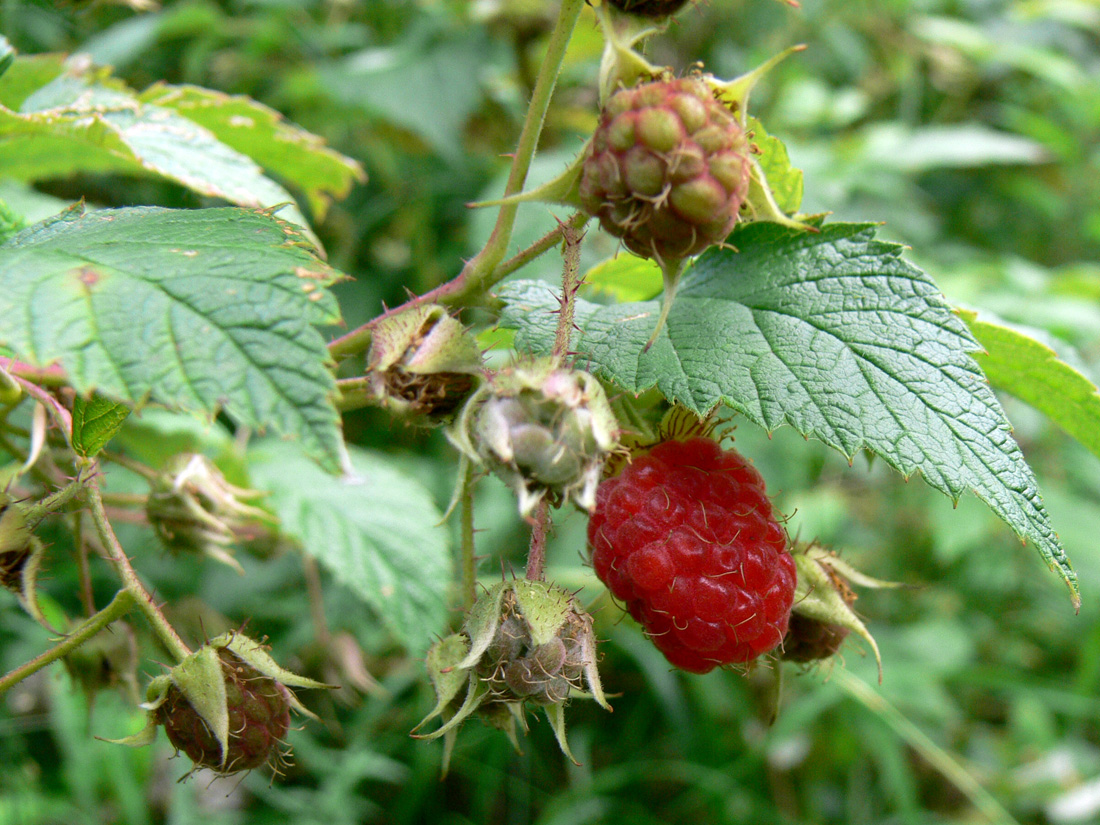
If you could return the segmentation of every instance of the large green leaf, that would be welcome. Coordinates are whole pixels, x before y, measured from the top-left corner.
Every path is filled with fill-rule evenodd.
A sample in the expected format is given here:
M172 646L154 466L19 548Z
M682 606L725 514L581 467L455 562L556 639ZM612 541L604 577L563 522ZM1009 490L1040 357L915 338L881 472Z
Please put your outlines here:
M29 228L0 247L0 340L26 360L43 366L58 361L81 392L93 389L130 404L149 399L178 409L213 413L223 408L237 421L258 428L267 427L300 438L307 449L336 469L342 453L339 419L332 402L334 385L322 336L310 325L338 320L336 300L323 288L339 275L316 257L298 229L263 212L231 208L201 210L119 209L83 214L76 208Z
M960 314L986 352L975 353L976 359L993 385L1017 397L1039 410L1100 458L1100 391L1094 383L1060 358L1052 348L1036 338L1046 336L1041 330L1031 330L1029 334L1019 329L981 317L975 311L959 310Z
M138 96L143 103L173 110L208 130L225 145L253 159L267 171L298 188L305 196L316 220L322 219L332 198L344 198L355 181L365 179L362 167L355 161L325 146L322 139L286 121L280 113L245 96L234 96L194 86L175 86L157 83Z
M401 473L382 457L350 447L352 475L338 478L324 473L291 446L267 440L248 452L253 486L271 491L270 506L279 517L284 531L298 539L306 551L372 606L414 655L423 654L434 636L443 630L447 615L446 593L452 576L448 531L440 525L442 517L427 490L415 480Z
M206 196L221 198L240 206L267 207L295 201L288 191L266 176L254 160L220 141L210 130L169 108L142 102L120 83L96 76L65 73L28 95L18 111L0 105L0 168L5 176L25 182L83 172L115 172L162 176ZM288 218L305 225L305 220L293 205L286 212Z
M919 470L930 484L956 500L969 488L1026 540L1030 540L1069 586L1078 603L1076 578L1042 504L1033 475L1011 435L1004 413L970 354L979 348L961 320L952 313L934 283L921 271L900 258L901 247L874 240L873 225L833 224L813 233L788 229L768 222L741 226L728 240L734 249L715 249L702 256L685 275L663 331L649 351L643 351L660 309L657 301L601 306L578 302L572 348L582 353L580 363L635 394L656 386L668 398L702 414L723 402L769 430L787 423L853 457L862 448L876 453L906 476ZM506 304L502 324L518 329L516 347L545 352L552 346L558 300L544 285L516 281L500 290Z

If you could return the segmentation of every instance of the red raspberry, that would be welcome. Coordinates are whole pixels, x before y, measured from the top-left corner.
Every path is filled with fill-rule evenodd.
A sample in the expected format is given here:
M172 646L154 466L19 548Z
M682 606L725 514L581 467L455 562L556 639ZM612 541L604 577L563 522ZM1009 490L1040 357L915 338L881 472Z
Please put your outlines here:
M597 505L589 524L588 537L595 572L646 631L653 642L675 667L702 674L719 665L747 662L779 646L787 630L794 594L796 565L787 549L787 533L776 520L760 474L735 450L724 451L711 438L696 437L686 441L663 441L635 460L618 476L604 481L597 490Z

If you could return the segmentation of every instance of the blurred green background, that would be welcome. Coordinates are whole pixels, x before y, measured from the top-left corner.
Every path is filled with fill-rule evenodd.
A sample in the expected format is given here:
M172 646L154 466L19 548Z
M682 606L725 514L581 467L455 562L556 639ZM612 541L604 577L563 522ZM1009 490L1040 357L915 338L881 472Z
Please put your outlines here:
M1080 580L1084 607L1075 616L1060 582L975 498L951 501L878 463L845 459L786 430L769 436L743 422L733 437L762 471L794 534L828 543L868 574L912 585L904 590L863 592L857 605L881 648L886 675L880 688L866 647L849 641L835 672L785 669L778 721L770 725L772 673L676 674L602 593L582 559L584 524L579 514L559 513L550 573L591 601L603 647L602 675L616 712L574 701L567 716L579 768L564 761L546 724L536 720L519 756L498 732L471 722L460 735L449 777L439 781L440 744L411 741L407 733L433 704L420 662L405 656L353 595L326 581L325 605L332 631L356 639L377 686L358 693L349 683L335 695L302 697L323 719L291 734L297 758L285 777L175 782L188 768L162 737L151 749L129 750L94 739L133 732L140 717L124 691L99 694L93 710L62 668L54 668L10 692L0 709L0 825L40 823L563 823L1096 823L1100 816L1100 462L1025 405L1004 402ZM908 257L933 274L950 301L1047 331L1058 353L1095 379L1100 352L1100 4L1083 0L805 0L799 10L771 0L695 0L649 48L651 58L685 72L699 60L714 74L731 78L795 43L808 44L754 90L751 108L806 172L804 211L885 223L880 234L911 246ZM550 0L180 0L141 14L124 3L0 0L0 29L21 53L86 52L138 90L161 79L251 95L360 160L371 176L316 226L332 263L355 277L337 290L349 327L452 276L485 236L490 215L470 213L465 203L498 193L556 4ZM291 555L266 563L248 560L245 584L230 569L167 558L144 527L128 526L122 540L181 623L250 622L287 665L332 679L334 653L318 651L298 562ZM594 127L600 36L586 12L569 53L534 175L558 173ZM347 416L348 440L394 453L447 503L456 462L444 439L367 410ZM41 183L37 192L104 205L206 205L181 187L119 176L87 176ZM504 487L489 479L479 489L477 523L485 576L523 560L527 534ZM7 670L44 649L46 634L0 594L0 667ZM77 613L75 572L57 561L44 587L59 609ZM513 245L518 248L552 227L552 209L525 206ZM616 247L593 232L586 255L594 262ZM27 210L36 198L4 183L3 195ZM552 279L559 265L552 258L529 269Z

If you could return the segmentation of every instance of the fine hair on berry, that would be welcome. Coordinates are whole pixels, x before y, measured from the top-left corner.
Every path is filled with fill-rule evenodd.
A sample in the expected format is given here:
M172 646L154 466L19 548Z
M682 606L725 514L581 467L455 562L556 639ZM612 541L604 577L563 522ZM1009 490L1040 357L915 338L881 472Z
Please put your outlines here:
M617 476L603 481L597 492L597 504L587 532L594 571L639 623L673 666L701 674L721 665L747 663L778 647L787 631L794 594L795 568L785 529L776 518L760 474L735 450L724 450L710 437L663 441L637 457Z

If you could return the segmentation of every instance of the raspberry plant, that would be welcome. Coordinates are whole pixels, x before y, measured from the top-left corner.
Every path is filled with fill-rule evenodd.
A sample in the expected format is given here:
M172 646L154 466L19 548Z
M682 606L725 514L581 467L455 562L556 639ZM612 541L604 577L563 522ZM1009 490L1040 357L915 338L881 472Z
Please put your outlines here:
M415 735L443 739L446 766L460 726L473 716L517 740L532 708L543 710L566 756L565 707L580 697L610 709L598 672L600 628L628 613L673 667L696 674L728 665L755 674L832 658L853 629L878 654L847 584L881 585L787 530L758 470L723 440L727 418L770 432L785 424L853 459L862 451L952 498L975 494L1061 578L1078 608L1078 582L993 388L1030 399L1027 382L1056 375L1040 409L1080 438L1079 409L1098 414L1096 388L1065 362L1033 355L1043 344L976 311L955 309L898 245L876 239L877 226L801 213L802 180L782 141L753 116L749 94L794 47L736 78L652 63L644 49L676 17L698 13L693 2L559 0L523 17L536 31L546 17L548 37L500 198L475 205L496 215L487 242L444 281L344 332L334 286L346 276L329 262L317 233L329 204L366 178L363 167L249 98L163 83L136 91L80 57L17 54L7 46L0 64L0 163L26 183L82 172L137 174L230 204L187 209L150 206L92 209L80 201L36 222L0 203L0 448L9 458L0 499L0 579L16 603L59 639L0 679L1 693L57 661L86 652L131 613L143 615L144 670L161 660L167 668L146 686L146 730L119 741L148 744L158 729L198 767L224 774L282 764L295 688L325 688L321 681L287 672L238 626L212 639L178 628L117 526L135 521L176 557L220 561L241 575L279 555L296 555L314 598L316 632L323 647L336 647L317 593L318 565L367 605L409 661L424 659L437 702ZM603 39L602 59L589 78L593 129L559 178L524 188L566 53L582 15ZM455 546L434 493L394 455L363 451L344 437L343 415L378 407L395 433L442 427L453 449ZM493 473L508 484L529 543L522 571L478 553L476 492ZM545 555L554 510L589 513L587 557L600 584L574 594L557 583ZM511 252L519 206L531 202L555 205L540 241ZM80 619L53 593L43 609L41 569L75 568ZM598 225L623 248L587 272L581 258ZM524 277L526 268L551 251L561 255L560 285ZM187 432L186 416L219 420L235 438ZM73 547L71 558L38 537L44 523ZM93 586L107 570L115 583L107 600ZM185 444L165 456L142 440ZM23 153L35 141L50 141L51 151Z

